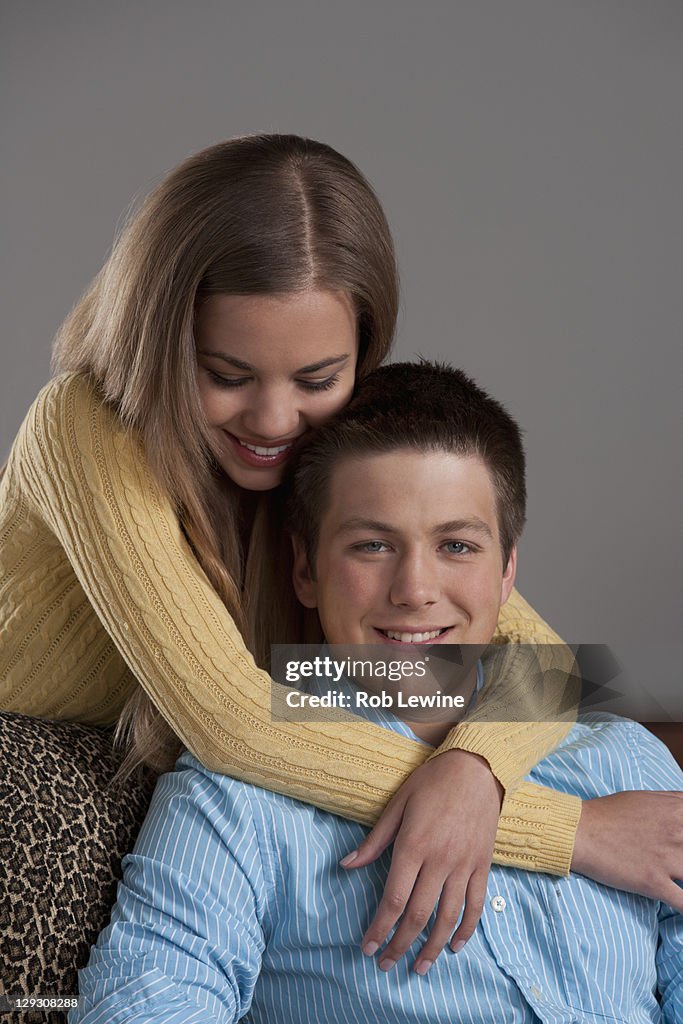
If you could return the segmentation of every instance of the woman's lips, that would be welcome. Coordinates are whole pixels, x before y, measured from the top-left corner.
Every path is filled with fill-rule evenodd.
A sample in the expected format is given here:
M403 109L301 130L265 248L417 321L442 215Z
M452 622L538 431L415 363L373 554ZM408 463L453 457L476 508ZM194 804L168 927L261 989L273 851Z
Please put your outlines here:
M280 466L289 458L296 439L284 444L274 445L258 445L242 441L225 429L223 432L229 440L236 455L248 466L258 468L272 468ZM267 454L270 449L273 454Z

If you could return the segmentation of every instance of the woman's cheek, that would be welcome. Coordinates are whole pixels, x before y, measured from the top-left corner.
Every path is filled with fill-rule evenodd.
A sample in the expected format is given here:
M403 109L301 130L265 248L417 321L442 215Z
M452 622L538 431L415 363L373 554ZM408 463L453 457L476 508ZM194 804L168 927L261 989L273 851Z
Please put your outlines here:
M310 406L306 422L312 427L317 427L322 425L342 410L349 402L353 392L354 380L352 376L351 378L339 383L334 389L324 394L324 399L319 399L315 406Z

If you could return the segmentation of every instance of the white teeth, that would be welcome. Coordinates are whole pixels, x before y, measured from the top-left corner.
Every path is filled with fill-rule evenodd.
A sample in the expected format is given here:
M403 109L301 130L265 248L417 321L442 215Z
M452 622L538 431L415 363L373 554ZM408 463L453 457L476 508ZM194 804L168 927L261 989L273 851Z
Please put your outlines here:
M388 638L396 640L403 643L421 643L437 637L445 631L445 628L436 630L430 632L414 633L397 632L392 630L383 630Z
M248 444L248 443L240 441L239 443L246 448L258 455L263 456L268 456L273 457L290 448L290 444L270 448Z

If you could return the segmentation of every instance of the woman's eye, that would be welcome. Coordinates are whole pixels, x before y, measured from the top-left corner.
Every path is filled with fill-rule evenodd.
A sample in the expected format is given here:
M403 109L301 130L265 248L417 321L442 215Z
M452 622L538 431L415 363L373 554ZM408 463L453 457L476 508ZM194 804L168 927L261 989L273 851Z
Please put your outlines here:
M321 381L313 380L301 380L298 382L301 387L309 391L322 391L333 388L339 381L339 374L336 374Z
M238 388L243 386L248 382L249 378L247 377L232 377L234 378L225 377L205 367L205 371L213 383L222 388Z
M472 552L472 547L464 542L456 541L449 541L444 546L448 552L454 554L467 554Z
M205 371L210 380L217 386L222 388L231 389L239 388L244 386L249 382L251 378L246 376L234 377L226 377L206 367ZM318 392L324 391L332 388L338 383L340 378L338 374L319 381L311 381L301 380L297 382L300 387L307 391Z

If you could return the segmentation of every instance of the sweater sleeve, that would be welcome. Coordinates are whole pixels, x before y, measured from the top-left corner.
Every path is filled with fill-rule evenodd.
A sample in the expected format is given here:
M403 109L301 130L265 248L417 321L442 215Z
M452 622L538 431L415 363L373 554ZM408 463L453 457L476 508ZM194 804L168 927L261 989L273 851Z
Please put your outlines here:
M17 466L25 496L62 547L88 599L126 664L190 751L210 769L314 804L325 810L366 823L374 823L395 790L425 758L424 746L340 711L332 720L308 722L274 721L271 709L273 696L280 699L283 689L257 668L236 627L187 544L169 500L156 483L145 460L138 437L126 431L114 413L100 400L84 376L66 375L51 382L37 398L18 438ZM503 816L500 852L511 863L563 872L567 856L546 856L540 847L533 863L516 857L520 848L520 812L507 839ZM548 812L548 802L534 805L528 833L534 843L538 835L538 819ZM539 757L547 744L538 742Z
M517 592L513 591L499 618L495 644L484 655L487 682L476 709L450 731L443 743L429 757L434 757L447 750L460 749L483 756L506 792L497 836L496 859L501 863L561 874L569 873L582 803L577 797L523 781L525 775L567 735L573 724L581 692L581 681L572 652Z

